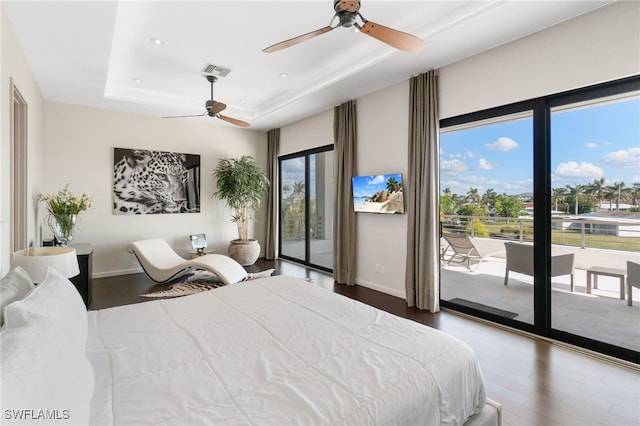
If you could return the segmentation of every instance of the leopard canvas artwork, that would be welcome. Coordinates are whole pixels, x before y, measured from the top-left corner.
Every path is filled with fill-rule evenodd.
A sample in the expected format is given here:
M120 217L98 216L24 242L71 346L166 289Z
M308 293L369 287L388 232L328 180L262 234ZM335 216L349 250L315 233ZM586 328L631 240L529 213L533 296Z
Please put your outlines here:
M200 211L200 155L136 149L114 148L113 213L120 215L187 213L196 213Z

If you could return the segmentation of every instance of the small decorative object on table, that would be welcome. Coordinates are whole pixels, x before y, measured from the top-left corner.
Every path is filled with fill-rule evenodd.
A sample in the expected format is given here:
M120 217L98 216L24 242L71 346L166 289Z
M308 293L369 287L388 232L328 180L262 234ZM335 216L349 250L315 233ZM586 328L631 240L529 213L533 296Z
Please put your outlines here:
M38 201L44 201L48 210L49 214L47 218L47 222L58 242L65 246L69 244L73 239L74 235L74 228L76 224L78 214L92 206L92 199L89 194L85 192L79 197L71 193L68 188L69 184L67 184L64 189L55 194L38 194Z

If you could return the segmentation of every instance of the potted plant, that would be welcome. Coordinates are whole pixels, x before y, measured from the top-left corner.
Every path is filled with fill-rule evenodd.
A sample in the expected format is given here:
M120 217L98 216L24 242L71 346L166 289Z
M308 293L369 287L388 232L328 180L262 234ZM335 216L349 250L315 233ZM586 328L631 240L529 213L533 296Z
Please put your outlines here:
M235 211L231 221L236 223L238 231L238 239L232 240L229 249L230 256L243 265L252 265L258 258L260 251L260 246L257 240L249 238L249 221L254 219L254 213L260 208L263 196L270 184L268 178L261 170L257 162L250 156L245 156L233 159L220 159L213 173L218 189L213 195L222 200Z

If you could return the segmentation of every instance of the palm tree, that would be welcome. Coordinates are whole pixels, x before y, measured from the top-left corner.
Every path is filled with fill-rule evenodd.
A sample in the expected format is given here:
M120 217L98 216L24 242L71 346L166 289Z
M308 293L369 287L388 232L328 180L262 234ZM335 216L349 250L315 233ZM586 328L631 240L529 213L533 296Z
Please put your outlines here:
M567 192L566 188L554 188L553 187L552 192L551 200L554 205L554 210L558 212L558 206L559 202L564 201Z
M494 208L498 194L495 192L493 188L488 188L482 196L482 201L490 210Z
M605 178L599 179L594 179L593 183L589 185L589 192L595 196L598 201L598 210L602 210L602 199L604 198L606 191Z
M614 184L610 186L610 189L612 193L616 196L616 211L619 211L620 204L623 192L623 189L625 186L624 182L614 182Z
M630 196L633 206L637 208L639 206L640 194L640 183L634 183L632 189L631 187Z
M575 203L574 214L577 215L579 214L579 195L584 192L585 186L585 185L574 184L574 186L566 185L566 187L569 191L569 192L574 194L575 196Z
M466 195L467 200L475 204L479 204L480 198L480 196L478 192L478 188L470 188Z

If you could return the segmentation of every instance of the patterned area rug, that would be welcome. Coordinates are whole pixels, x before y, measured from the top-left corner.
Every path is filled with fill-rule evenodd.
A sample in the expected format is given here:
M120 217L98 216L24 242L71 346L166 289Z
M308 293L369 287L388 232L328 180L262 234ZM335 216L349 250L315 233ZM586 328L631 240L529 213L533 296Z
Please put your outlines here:
M214 289L225 285L216 275L206 272L194 274L184 281L173 284L166 289L143 294L139 296L151 298L168 298L179 297L197 293ZM255 273L249 273L241 282L247 281L255 279L268 277L273 275L274 269L270 269Z

